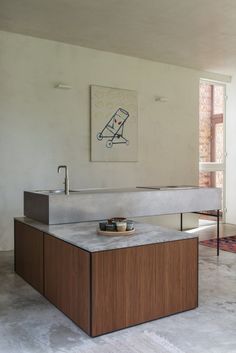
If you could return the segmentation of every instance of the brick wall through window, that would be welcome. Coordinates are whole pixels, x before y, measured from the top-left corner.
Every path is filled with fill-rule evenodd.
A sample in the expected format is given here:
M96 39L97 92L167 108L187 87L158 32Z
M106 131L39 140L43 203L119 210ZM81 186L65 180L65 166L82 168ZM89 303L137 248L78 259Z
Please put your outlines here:
M223 163L223 123L224 101L224 90L223 86L214 84L214 85L207 83L200 83L199 98L199 162L214 162ZM200 172L199 179L199 185L202 186L208 187L212 186L223 187L223 172L209 172L211 173Z

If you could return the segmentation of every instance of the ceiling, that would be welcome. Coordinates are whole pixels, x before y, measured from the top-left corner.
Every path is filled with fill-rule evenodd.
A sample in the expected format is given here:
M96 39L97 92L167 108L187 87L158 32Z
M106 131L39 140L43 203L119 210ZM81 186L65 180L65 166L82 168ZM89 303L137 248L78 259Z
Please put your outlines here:
M236 69L236 0L230 0L0 0L0 30L19 33L112 52L193 68L227 74L232 74Z

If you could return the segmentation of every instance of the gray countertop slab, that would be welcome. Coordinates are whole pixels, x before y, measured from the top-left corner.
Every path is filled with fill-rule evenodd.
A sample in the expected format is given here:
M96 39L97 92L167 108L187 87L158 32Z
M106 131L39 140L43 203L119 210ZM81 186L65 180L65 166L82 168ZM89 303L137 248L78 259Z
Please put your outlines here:
M129 218L181 213L211 210L217 210L221 208L221 189L217 188L204 188L189 186L168 187L152 186L147 187L126 188L110 189L83 190L75 192L71 192L69 196L62 193L56 194L51 194L47 192L24 192L24 215L47 224L61 224L65 223L93 221L116 217L123 217L124 216Z
M55 225L47 225L26 217L14 218L16 220L31 226L37 229L69 243L87 251L92 252L104 251L150 244L161 243L192 238L196 238L196 235L165 228L150 224L135 222L135 227L136 231L134 234L127 236L103 236L97 234L98 222L91 222L75 223Z

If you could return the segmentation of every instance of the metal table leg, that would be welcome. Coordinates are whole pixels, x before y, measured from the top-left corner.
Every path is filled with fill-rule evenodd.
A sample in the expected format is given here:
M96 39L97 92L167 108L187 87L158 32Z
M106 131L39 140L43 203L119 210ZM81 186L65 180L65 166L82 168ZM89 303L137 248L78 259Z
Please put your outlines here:
M217 213L217 217L216 215L217 219L217 256L219 256L220 244L220 228L219 230L220 226L220 211L218 208ZM213 216L215 217L215 214L211 214L202 212L194 212L194 213L202 215ZM181 219L181 223L182 225L182 221Z
M180 231L184 230L183 229L183 215L184 214L180 213Z

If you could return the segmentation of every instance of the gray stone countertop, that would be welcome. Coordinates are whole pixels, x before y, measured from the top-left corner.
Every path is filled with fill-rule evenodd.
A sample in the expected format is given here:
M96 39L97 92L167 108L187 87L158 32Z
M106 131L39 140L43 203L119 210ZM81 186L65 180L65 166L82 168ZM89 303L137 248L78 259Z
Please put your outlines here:
M124 236L103 236L97 234L98 222L88 222L53 225L47 225L26 217L19 217L14 219L21 222L22 222L48 234L55 236L57 238L65 241L80 248L90 252L94 252L124 248L144 245L149 244L161 243L185 239L196 238L196 235L178 231L146 223L135 222L135 227L136 231L132 235Z

